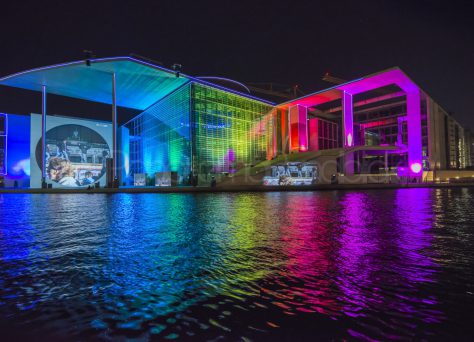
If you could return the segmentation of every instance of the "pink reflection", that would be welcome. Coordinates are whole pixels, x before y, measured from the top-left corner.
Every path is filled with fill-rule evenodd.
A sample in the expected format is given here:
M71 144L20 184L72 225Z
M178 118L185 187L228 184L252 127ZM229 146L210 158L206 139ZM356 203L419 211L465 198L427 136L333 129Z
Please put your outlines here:
M286 266L281 269L280 276L273 280L278 290L264 290L274 298L274 304L289 314L297 312L316 312L336 318L342 315L354 318L373 316L375 312L385 312L389 315L403 315L404 319L411 318L429 323L442 321L445 315L434 307L439 303L436 297L426 295L419 290L420 285L435 281L436 266L428 252L432 246L433 203L429 189L403 189L396 192L387 192L385 197L378 195L374 196L369 192L349 192L336 196L329 194L318 196L310 194L289 194L284 215L286 221L280 224L283 258ZM395 338L397 330L386 332Z
M327 276L335 270L334 260L331 256L332 252L325 240L333 234L331 226L326 223L330 221L330 209L333 204L331 197L317 197L310 194L293 195L288 205L288 224L281 226L283 252L288 260L286 268L289 277L293 277L295 281L300 282L300 286L288 286L285 292L290 298L288 302L294 310L305 312L315 312L332 316L337 315L340 310L340 304L336 296L333 292L333 280Z
M347 193L342 202L342 211L346 224L344 231L340 238L340 258L338 277L338 284L343 294L343 312L347 315L364 315L364 309L376 307L385 312L396 312L429 322L437 322L443 319L443 313L432 308L438 302L434 297L424 298L417 289L418 284L434 281L434 263L426 253L432 243L432 226L433 218L431 193L429 189L402 189L395 192L395 202L391 199L377 203L367 193ZM398 219L393 222L386 222L387 217ZM378 207L384 210L373 210Z

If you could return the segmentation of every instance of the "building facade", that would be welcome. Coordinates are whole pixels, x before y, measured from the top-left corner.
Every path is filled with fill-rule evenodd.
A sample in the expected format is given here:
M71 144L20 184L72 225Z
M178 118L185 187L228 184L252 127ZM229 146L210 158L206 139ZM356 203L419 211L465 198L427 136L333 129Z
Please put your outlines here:
M241 92L128 57L93 60L87 65L77 62L33 70L1 78L0 84L43 92L43 114L31 117L27 138L22 136L22 129L14 124L26 120L6 114L0 115L0 176L9 187L13 178L17 184L25 185L8 165L19 165L13 158L21 148L24 177L31 177L31 185L36 187L49 182L53 187L62 185L47 172L59 159L71 169L67 185L85 186L103 179L111 169L121 185L156 185L155 174L172 173L177 185L208 184L213 177L224 178L262 166L268 167L289 159L309 162L322 169L331 163L330 172L347 177L357 175L393 175L419 182L426 173L441 170L465 170L473 167L474 142L472 133L463 127L399 68L392 68L279 104L272 103ZM111 104L113 116L110 122L48 117L45 107L47 90L54 94ZM117 126L116 113L117 105L139 110L139 114L122 126ZM23 157L26 144L30 146L30 159ZM74 75L76 82L70 85L68 75ZM112 79L105 76L112 69ZM105 96L112 89L112 99Z
M126 175L129 183L134 174L141 173L152 175L158 172L176 172L178 176L178 184L188 184L190 175L195 175L200 183L209 183L211 174L232 174L243 167L256 164L266 159L266 134L264 122L265 115L273 108L265 103L211 87L191 82L150 107L125 125L129 132L130 138L130 173Z
M391 173L413 177L422 177L424 172L440 170L458 170L469 169L472 165L471 149L472 144L470 131L464 128L426 93L412 81L398 68L394 68L277 105L272 112L272 122L274 126L268 151L269 159L282 154L314 152L331 149L340 149L337 173L348 175L359 174L384 174Z

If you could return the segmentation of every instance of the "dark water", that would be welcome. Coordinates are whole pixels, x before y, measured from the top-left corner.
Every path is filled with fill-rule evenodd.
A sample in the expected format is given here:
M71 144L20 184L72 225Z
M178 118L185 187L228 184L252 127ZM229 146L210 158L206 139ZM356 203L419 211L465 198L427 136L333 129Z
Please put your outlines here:
M230 194L0 195L0 339L74 340L177 339L204 340L338 340L351 339L374 340L473 340L474 333L474 189L411 189L351 192L252 193Z

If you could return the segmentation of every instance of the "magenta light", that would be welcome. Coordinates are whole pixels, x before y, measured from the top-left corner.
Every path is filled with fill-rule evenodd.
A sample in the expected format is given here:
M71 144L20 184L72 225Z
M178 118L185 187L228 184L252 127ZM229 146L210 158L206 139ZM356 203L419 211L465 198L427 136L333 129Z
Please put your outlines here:
M407 113L408 144L408 161L410 166L410 170L417 174L422 170L422 139L421 116L421 106L420 89L406 91ZM417 165L418 173L412 168L416 165Z
M414 163L412 164L411 164L410 168L412 172L417 174L418 173L422 170L422 165L419 163Z
M407 134L408 142L407 147L408 167L406 171L417 176L421 176L423 155L422 146L421 109L421 90L405 73L398 68L393 68L336 86L326 90L311 94L302 98L280 105L283 108L290 106L295 106L302 105L309 107L325 103L341 98L342 100L342 125L344 142L343 145L345 148L354 146L353 107L353 96L364 92L394 84L398 86L406 95L407 113L406 117L407 125ZM420 167L419 172L414 172L411 166L419 163ZM401 134L397 141L401 142Z
M308 140L307 117L307 108L303 106L298 106L298 135L299 151L305 151L307 150Z
M351 147L353 142L353 102L352 95L344 90L342 96L343 120L343 127L345 139L344 146L347 147Z
M352 135L350 132L347 136L347 146L352 146L353 141L352 136Z

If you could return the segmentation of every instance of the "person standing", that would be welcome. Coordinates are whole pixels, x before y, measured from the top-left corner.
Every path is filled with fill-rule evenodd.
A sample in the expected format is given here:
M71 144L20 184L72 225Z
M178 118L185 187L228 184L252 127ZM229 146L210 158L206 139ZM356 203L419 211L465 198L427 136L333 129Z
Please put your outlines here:
M81 163L87 163L87 156L88 146L86 144L82 144L80 145L81 155Z
M69 160L69 158L67 148L67 141L65 138L59 145L59 151L60 157L65 158L63 159Z

